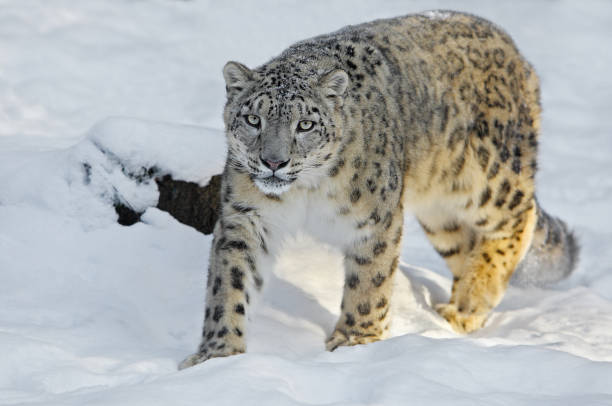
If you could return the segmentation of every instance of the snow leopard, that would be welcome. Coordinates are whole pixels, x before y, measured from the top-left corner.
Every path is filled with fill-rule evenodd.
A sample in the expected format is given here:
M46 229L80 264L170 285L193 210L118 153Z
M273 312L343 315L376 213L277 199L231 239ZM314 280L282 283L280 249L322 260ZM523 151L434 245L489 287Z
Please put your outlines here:
M212 358L245 352L253 297L264 287L271 260L281 250L283 238L299 230L309 231L342 251L345 280L339 320L326 342L326 349L374 342L384 337L389 328L393 278L398 268L405 210L413 214L438 254L444 259L454 278L449 303L437 303L435 308L457 333L464 334L480 329L501 300L515 271L519 280L552 282L569 275L578 258L577 240L564 222L543 211L534 194L540 117L540 93L537 75L506 32L485 19L459 12L433 11L345 27L337 32L298 42L255 70L237 62L228 62L223 69L227 96L224 114L228 152L222 179L221 212L214 231L209 263L202 340L197 352L182 361L182 369Z

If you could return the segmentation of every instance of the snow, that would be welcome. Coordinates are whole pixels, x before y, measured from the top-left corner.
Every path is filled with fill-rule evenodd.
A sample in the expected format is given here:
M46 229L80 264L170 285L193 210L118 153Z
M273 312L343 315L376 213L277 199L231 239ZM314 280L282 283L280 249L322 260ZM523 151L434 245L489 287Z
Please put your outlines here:
M428 10L424 12L423 11L422 15L430 19L446 19L450 17L450 13L446 11L436 10Z
M456 404L612 404L612 162L612 122L608 120L612 83L609 77L612 7L608 1L552 2L389 1L381 4L367 1L256 2L136 1L1 0L0 5L0 344L0 404L80 405L255 404L275 405ZM202 184L221 169L225 154L221 114L225 92L220 68L228 60L238 60L253 68L296 41L363 21L433 9L461 9L489 18L509 32L541 76L543 113L538 191L542 206L574 227L583 246L579 267L569 279L546 289L512 287L483 329L467 337L456 336L431 307L449 297L450 275L411 217L406 217L401 266L393 301L394 323L389 340L326 352L323 343L338 317L342 282L340 253L302 234L287 242L255 314L246 354L207 362L179 372L176 364L197 347L203 314L205 276L210 239L154 208L158 197L156 185L143 177L150 169ZM112 204L116 200L145 211L141 222L129 227L118 226Z

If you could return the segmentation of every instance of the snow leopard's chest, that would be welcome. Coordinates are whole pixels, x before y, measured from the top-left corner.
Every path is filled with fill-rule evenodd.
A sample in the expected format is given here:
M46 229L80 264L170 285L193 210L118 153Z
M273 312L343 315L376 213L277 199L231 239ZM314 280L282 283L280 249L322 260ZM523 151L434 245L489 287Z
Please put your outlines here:
M273 204L260 208L259 213L263 226L267 231L267 244L271 254L275 254L283 244L284 240L300 233L305 233L323 242L342 249L348 246L356 240L367 236L369 232L367 229L358 229L357 220L351 216L343 214L340 206L323 191L293 190L283 196L282 204Z

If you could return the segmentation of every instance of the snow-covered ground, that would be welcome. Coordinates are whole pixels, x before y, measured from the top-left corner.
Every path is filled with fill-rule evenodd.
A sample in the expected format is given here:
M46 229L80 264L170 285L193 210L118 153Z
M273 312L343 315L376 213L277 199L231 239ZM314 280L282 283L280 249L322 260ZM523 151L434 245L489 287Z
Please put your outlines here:
M0 0L0 404L79 405L365 405L442 404L581 405L612 404L612 122L609 118L612 101L612 3L605 1L468 1L268 1L249 2L89 0ZM323 342L338 316L342 282L340 253L301 234L288 243L253 321L248 354L215 360L178 372L177 363L196 348L203 317L204 284L210 239L156 209L148 208L142 222L130 227L118 226L111 201L119 197L137 209L156 205L155 184L135 182L130 176L153 164L179 178L203 183L221 168L224 152L221 113L225 93L220 68L231 58L256 67L294 42L353 23L436 8L450 8L473 12L493 20L510 32L541 76L544 112L538 184L540 201L547 210L565 219L577 232L583 248L579 268L569 279L549 289L511 287L483 330L467 337L457 337L432 309L432 304L448 299L450 276L412 218L407 217L401 269L396 281L392 337L383 342L325 352ZM122 171L117 164L118 158L128 164Z

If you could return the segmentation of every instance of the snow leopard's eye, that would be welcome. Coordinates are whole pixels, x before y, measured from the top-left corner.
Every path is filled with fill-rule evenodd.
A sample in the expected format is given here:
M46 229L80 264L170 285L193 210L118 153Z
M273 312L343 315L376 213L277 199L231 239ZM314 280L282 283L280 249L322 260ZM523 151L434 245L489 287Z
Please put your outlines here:
M261 120L259 119L261 118L256 115L255 115L250 114L245 116L245 120L247 124L255 128L259 128L260 126Z
M303 120L298 123L297 130L299 132L304 132L308 131L312 129L314 125L314 122L309 120Z

